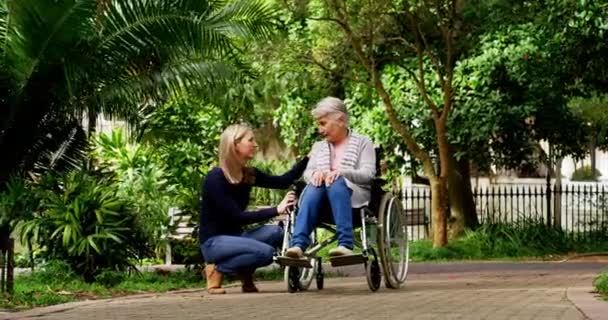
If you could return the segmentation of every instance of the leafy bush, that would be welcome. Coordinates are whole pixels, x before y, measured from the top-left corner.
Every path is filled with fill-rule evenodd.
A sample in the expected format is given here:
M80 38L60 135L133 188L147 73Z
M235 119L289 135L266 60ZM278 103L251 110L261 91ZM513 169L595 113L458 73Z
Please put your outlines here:
M126 276L127 275L123 272L119 272L114 270L103 270L96 276L95 277L95 282L100 284L106 287L113 287L119 284L125 280Z
M12 230L18 222L31 218L38 205L39 199L35 191L32 187L32 184L22 177L14 175L9 180L4 191L0 193L0 229L3 235L7 235L11 234Z
M42 283L46 283L50 285L70 282L78 278L77 274L74 272L68 262L60 260L50 260L35 271L31 275L31 279Z
M47 248L47 260L58 259L67 262L77 274L83 275L86 281L94 281L96 275L103 269L124 270L132 266L131 261L150 252L147 240L141 226L137 224L137 215L133 213L128 203L118 197L112 178L106 178L99 172L74 171L56 179L57 186L44 194L40 209L31 220L21 222L18 227L22 243L37 243L42 247Z
M594 284L599 293L602 294L603 297L608 300L608 270L607 270L603 272L594 280Z
M172 253L172 259L173 263L177 264L194 265L199 265L203 263L201 256L199 252L199 248L198 239L189 237L182 239L174 239L170 241L171 245Z
M130 204L136 218L136 224L140 226L151 245L159 246L165 230L169 223L168 210L176 201L176 186L169 182L169 175L159 156L150 149L140 144L131 144L127 142L121 130L113 130L112 135L100 134L97 138L93 155L104 174L110 176L114 176L117 197Z
M43 264L45 260L44 259L46 255L46 248L41 248L43 249L28 250L20 252L15 252L14 259L14 266L18 268L31 268L38 265Z
M286 194L287 190L281 190L253 187L250 198L250 205L257 206L273 206L278 204ZM292 167L295 162L283 161L254 161L251 165L268 174L276 175L280 175L288 171Z
M592 170L591 166L583 166L583 167L575 170L572 175L571 180L574 181L597 181L597 180L601 175L601 171L600 173L597 169L593 170Z

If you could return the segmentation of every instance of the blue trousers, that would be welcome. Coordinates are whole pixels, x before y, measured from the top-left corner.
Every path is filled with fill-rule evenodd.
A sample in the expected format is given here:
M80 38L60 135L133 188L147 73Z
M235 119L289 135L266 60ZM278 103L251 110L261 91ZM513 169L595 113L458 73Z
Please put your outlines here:
M318 187L309 184L303 191L296 219L294 234L291 242L291 246L297 246L305 250L310 243L310 234L319 222L321 212L326 211L331 211L336 226L339 245L352 249L353 247L353 234L352 211L351 198L352 190L348 187L344 178L340 177L329 186L322 185Z
M256 268L268 265L272 263L275 250L282 242L283 238L283 231L282 227L275 225L264 225L245 232L240 236L219 235L207 239L200 247L202 253L206 262L215 264L217 270L223 273L250 273L254 272Z

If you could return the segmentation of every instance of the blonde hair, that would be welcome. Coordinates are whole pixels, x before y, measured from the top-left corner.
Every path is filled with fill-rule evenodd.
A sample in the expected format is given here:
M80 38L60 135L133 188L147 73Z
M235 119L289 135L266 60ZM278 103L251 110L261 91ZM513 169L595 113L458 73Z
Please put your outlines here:
M315 107L312 111L312 115L315 120L322 118L327 116L334 120L338 120L343 119L345 124L348 125L349 121L349 118L345 104L341 99L334 97L326 97L317 103Z
M228 181L233 184L237 184L241 182L246 181L249 177L249 171L245 163L242 163L236 153L236 144L249 133L253 134L253 130L248 126L240 124L234 124L236 125L231 125L224 130L220 138L219 147L219 165Z

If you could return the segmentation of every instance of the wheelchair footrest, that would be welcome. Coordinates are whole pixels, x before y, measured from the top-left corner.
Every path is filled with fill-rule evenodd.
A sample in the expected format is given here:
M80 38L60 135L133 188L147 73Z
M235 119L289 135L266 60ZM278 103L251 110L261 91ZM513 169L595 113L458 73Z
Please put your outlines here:
M308 268L312 268L312 264L311 266L310 260L302 258L302 259L286 257L287 256L279 256L275 258L275 260L278 264L282 266L299 267Z
M329 259L332 267L360 264L364 263L366 261L366 257L365 257L361 254L354 254L352 255L340 256L330 257Z

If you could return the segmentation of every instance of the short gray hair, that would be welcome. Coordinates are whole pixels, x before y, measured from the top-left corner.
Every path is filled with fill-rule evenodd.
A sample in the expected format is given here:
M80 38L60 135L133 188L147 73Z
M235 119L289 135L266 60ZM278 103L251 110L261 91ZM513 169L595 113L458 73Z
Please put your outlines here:
M329 116L335 119L337 119L342 116L345 120L345 122L348 126L349 118L344 101L338 98L334 97L326 97L317 103L315 107L312 111L312 115L315 120L317 120L323 117Z

